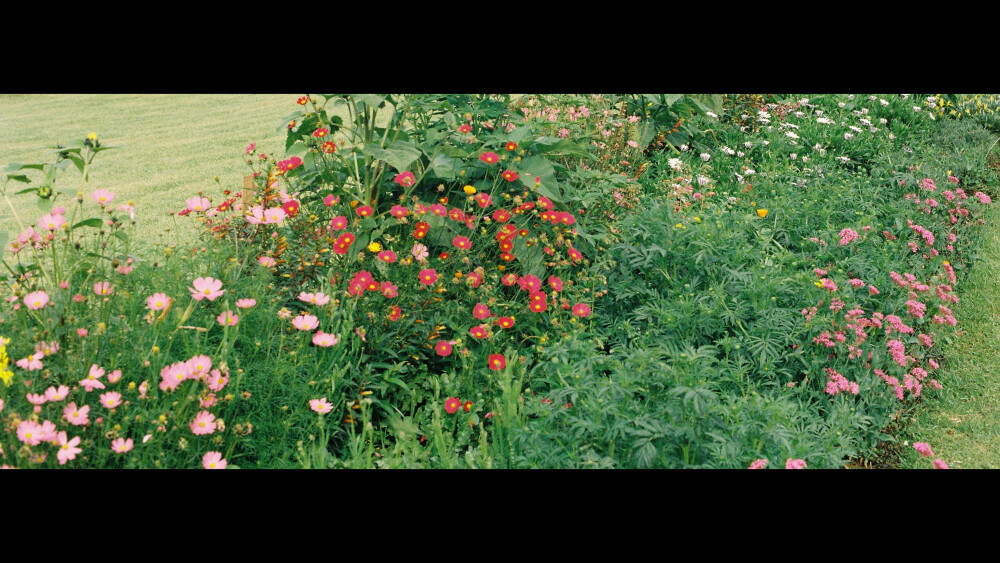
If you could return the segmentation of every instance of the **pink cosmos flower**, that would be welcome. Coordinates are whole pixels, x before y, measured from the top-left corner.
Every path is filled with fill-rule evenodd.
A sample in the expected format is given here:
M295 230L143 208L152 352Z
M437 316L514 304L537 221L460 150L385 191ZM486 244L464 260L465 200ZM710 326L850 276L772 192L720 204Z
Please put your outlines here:
M115 196L115 194L106 189L98 189L91 193L93 200L102 206L102 207L112 202Z
M111 391L113 392L104 393L100 397L100 401L102 405L106 408L111 409L119 406L122 402L120 393Z
M88 334L88 330L84 328L78 328L77 331L78 335L82 338L87 336Z
M170 299L165 293L155 293L147 299L147 306L150 310L157 311L165 309L170 303Z
M66 223L66 220L64 216L60 214L46 214L39 218L38 223L40 229L50 231L56 231Z
M270 268L275 266L275 262L274 258L266 256L261 256L258 260L261 266Z
M229 380L228 375L223 375L219 369L214 369L207 378L206 382L210 390L218 392L222 390L227 385Z
M133 449L134 444L132 438L126 439L120 437L112 442L112 450L117 453L122 454L127 452Z
M41 361L43 354L33 354L25 358L16 361L15 364L22 369L32 371L43 369L43 365Z
M311 293L301 292L298 297L299 300L315 305L322 306L328 304L331 297L319 292L315 294Z
M69 388L64 385L60 385L59 387L51 386L45 391L45 396L48 402L56 402L64 400L69 395Z
M192 377L200 379L208 375L212 365L212 359L206 355L196 355L184 363L188 369L190 377Z
M786 462L786 469L804 469L807 467L806 462L802 459L793 459L789 458Z
M931 457L934 455L929 445L925 443L921 442L915 442L913 445L914 449L924 457Z
M325 196L324 201L325 207L331 207L339 202L339 197L332 194Z
M193 283L193 287L189 288L193 299L199 301L206 298L210 301L213 301L224 294L226 290L222 290L222 282L213 278L196 278Z
M203 457L202 462L204 469L225 469L227 466L227 461L222 458L222 453L213 451L211 452L207 452Z
M303 314L294 318L292 322L293 326L299 330L306 331L310 331L316 329L319 324L317 316Z
M749 469L763 469L767 465L768 461L765 457L754 461L750 464Z
M81 453L82 449L76 446L80 445L81 439L79 436L75 437L71 440L67 441L67 433L64 431L58 433L58 439L59 449L57 453L57 458L60 464L63 465L69 460L73 460L77 454Z
M310 408L316 412L322 414L328 413L332 411L332 405L327 400L325 396L321 399L317 400L316 399L310 400Z
M203 435L212 434L215 430L217 426L214 415L207 411L201 411L190 424L190 428L195 435Z
M17 426L17 435L19 440L28 445L32 446L40 444L42 440L43 434L41 426L37 423L30 420L24 420Z
M218 316L217 320L220 325L227 326L235 326L238 322L239 318L236 314L235 316L232 311L225 311Z
M30 309L34 310L38 310L44 307L49 301L49 297L45 291L36 291L26 295L23 300L24 304Z
M256 300L249 298L245 298L237 301L235 305L237 308L246 309L253 308L256 304Z
M319 331L313 336L312 341L314 345L321 347L329 347L334 345L338 343L338 338L334 335L325 333L321 331Z
M110 283L106 281L102 281L104 282L99 282L94 285L94 291L96 295L107 295L112 293L113 289Z
M213 392L206 397L199 399L199 403L202 408L210 408L217 403L216 396Z
M186 209L193 212L195 211L199 212L203 212L211 208L211 203L208 198L195 196L186 200Z
M425 260L429 257L429 253L427 247L420 243L415 243L411 252L411 253L418 262Z
M80 381L80 385L84 387L90 393L94 388L105 389L104 384L98 380L105 375L105 370L101 368L96 364L92 364L88 376L84 379Z
M943 460L939 459L935 459L933 462L933 467L937 469L950 469L949 467Z
M108 375L107 379L109 383L117 383L121 379L122 375L121 370L115 370L110 374Z
M75 402L71 402L63 411L64 416L69 422L71 424L78 426L87 424L89 421L88 415L90 408L88 404L78 408Z

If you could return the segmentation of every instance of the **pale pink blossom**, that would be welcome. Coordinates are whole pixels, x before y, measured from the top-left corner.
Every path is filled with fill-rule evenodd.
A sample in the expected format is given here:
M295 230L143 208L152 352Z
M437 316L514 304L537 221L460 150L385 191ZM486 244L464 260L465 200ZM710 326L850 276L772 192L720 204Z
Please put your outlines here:
M87 424L89 421L88 414L90 409L89 405L85 405L78 408L75 402L72 402L64 408L63 414L70 424L78 426Z
M788 458L786 462L786 469L805 469L807 466L806 462L802 459L796 459Z
M58 433L58 439L59 449L57 453L57 458L60 464L63 465L69 460L74 460L76 455L82 452L82 448L76 447L80 444L81 440L80 436L75 437L71 440L67 441L67 433L64 431Z
M207 411L201 411L190 424L190 428L195 435L204 435L211 434L215 431L217 424L215 421L215 416L211 413Z
M102 207L112 202L115 196L115 194L106 189L99 189L94 191L91 195L95 202L101 205Z
M102 405L106 408L111 409L121 405L122 401L120 392L111 392L105 393L100 396L100 401Z
M244 298L237 301L234 305L238 308L247 309L254 307L257 303L255 299L248 298Z
M306 331L310 331L316 329L319 324L317 316L303 314L296 317L292 320L293 326L299 330Z
M227 461L222 458L222 453L213 451L214 452L207 452L203 457L202 462L204 469L225 469L227 466Z
M170 304L171 300L165 293L156 293L146 299L147 306L150 310L157 311L165 309Z
M239 318L236 314L235 316L232 311L225 311L218 316L217 320L221 325L226 326L235 326L238 322Z
M113 441L112 442L112 450L116 453L121 454L126 453L133 449L134 444L132 438L126 439L120 437Z
M335 335L326 333L319 331L313 336L312 343L320 347L329 347L334 345L338 343L338 339Z
M36 291L26 295L23 300L24 303L29 309L36 310L42 309L49 301L49 297L45 291Z
M326 396L321 399L316 399L310 400L310 408L316 412L322 414L330 413L333 409L332 405L327 401Z
M226 292L222 288L222 282L213 278L199 278L195 279L190 290L192 298L198 301L205 299L212 301L221 296Z

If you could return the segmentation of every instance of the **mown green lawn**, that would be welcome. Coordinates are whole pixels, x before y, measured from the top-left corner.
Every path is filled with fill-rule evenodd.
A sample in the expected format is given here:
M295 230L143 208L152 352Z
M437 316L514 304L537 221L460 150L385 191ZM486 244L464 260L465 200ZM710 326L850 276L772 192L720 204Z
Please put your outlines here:
M181 94L151 95L131 94L66 95L0 95L0 164L50 161L52 155L45 146L97 133L101 143L120 147L97 155L85 191L106 187L116 193L116 201L134 201L139 222L136 237L149 242L175 225L167 212L183 209L185 200L201 190L216 198L219 191L212 178L217 175L223 186L238 190L248 169L242 158L244 146L257 141L261 152L284 152L282 118L296 108L296 94L253 94L249 95ZM26 222L37 216L34 194L11 196L12 203ZM21 229L5 202L0 205L0 227L16 237ZM63 174L55 186L84 189L79 174L73 171ZM175 241L193 238L192 222L180 222L171 236ZM12 182L8 192L22 188Z

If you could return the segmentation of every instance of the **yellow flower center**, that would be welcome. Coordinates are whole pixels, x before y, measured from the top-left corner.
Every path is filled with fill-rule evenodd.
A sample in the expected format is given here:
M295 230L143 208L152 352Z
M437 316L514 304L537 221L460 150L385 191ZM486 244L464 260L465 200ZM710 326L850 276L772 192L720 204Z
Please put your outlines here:
M209 468L214 468L216 467L216 463L214 462L210 462L209 466L211 467Z

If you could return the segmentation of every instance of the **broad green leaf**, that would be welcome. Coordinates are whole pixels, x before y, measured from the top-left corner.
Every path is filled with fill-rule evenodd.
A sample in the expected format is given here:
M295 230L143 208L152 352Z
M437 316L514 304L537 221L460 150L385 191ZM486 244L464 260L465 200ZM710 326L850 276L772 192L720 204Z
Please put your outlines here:
M124 242L128 242L128 235L125 231L121 230L115 230L115 231L111 233L111 235L116 237Z
M79 222L72 226L70 230L74 230L80 227L84 227L101 228L103 225L103 221L99 218L91 218Z
M461 160L442 154L437 154L431 164L431 169L436 176L446 179L451 179L455 177L457 169L461 166Z
M36 200L36 204L39 210L44 214L50 213L53 206L53 199L49 198L44 199L40 198Z
M9 235L6 230L0 230L0 257L6 251L6 247L9 237Z
M375 158L385 161L391 166L400 172L406 171L414 161L424 155L421 151L410 143L402 141L397 141L389 144L385 149L373 146L366 148L366 152Z
M28 169L43 170L45 165L41 164L25 164L13 162L6 165L2 171L4 173L15 172L24 169Z
M562 202L562 195L555 174L555 170L552 164L544 158L539 156L531 156L522 160L519 164L517 168L521 176L521 180L529 189L534 188L534 178L539 177L542 183L536 188L536 192L557 202Z

